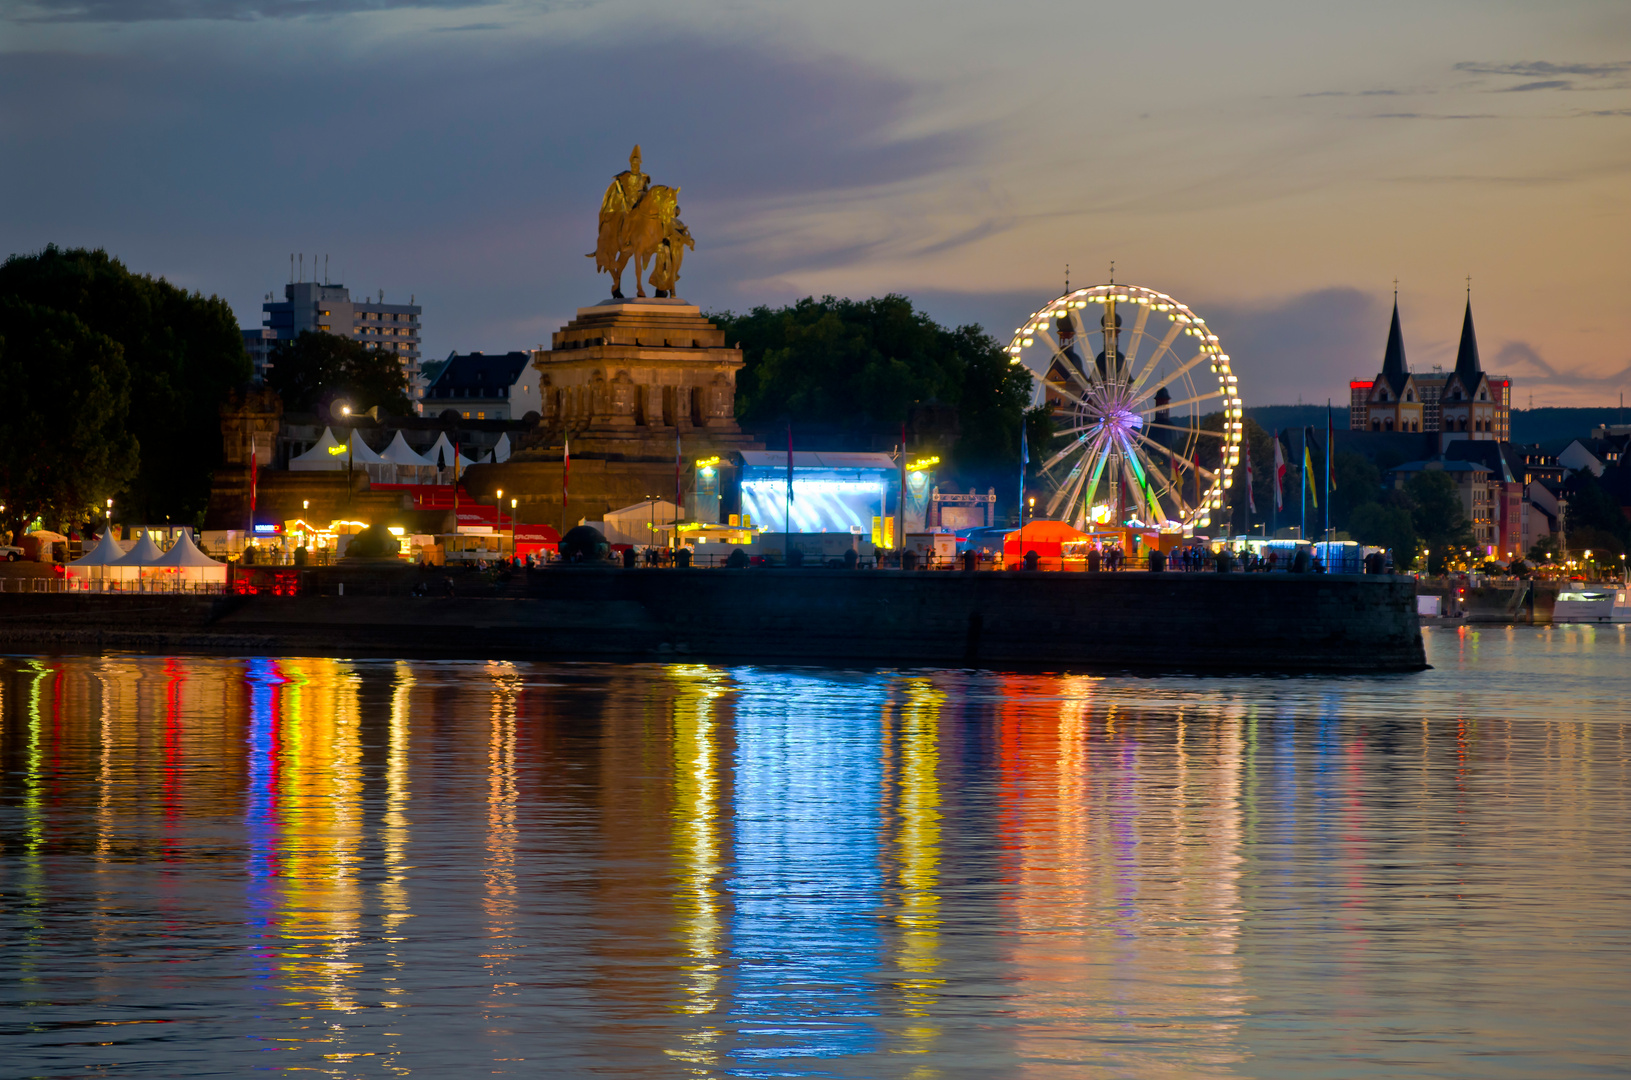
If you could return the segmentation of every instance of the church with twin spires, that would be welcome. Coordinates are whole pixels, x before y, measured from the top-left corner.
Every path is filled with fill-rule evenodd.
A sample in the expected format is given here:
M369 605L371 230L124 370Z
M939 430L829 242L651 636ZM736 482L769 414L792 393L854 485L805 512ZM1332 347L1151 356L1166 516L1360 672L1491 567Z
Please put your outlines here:
M1465 311L1455 366L1452 371L1412 372L1407 365L1396 295L1381 371L1374 379L1350 381L1350 429L1375 432L1444 432L1465 440L1507 442L1510 437L1511 379L1487 375L1481 368L1469 298Z

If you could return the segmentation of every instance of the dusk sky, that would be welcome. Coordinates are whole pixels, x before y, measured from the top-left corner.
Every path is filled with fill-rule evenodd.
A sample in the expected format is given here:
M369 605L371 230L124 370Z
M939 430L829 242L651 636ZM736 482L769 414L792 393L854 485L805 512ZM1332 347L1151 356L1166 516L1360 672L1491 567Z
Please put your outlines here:
M698 248L685 264L680 294L707 310L782 303L803 295L905 293L943 322L979 321L1000 339L1060 290L1067 261L1076 286L1115 277L1176 295L1210 319L1234 359L1248 405L1345 398L1347 380L1379 369L1395 277L1412 367L1452 364L1468 274L1486 370L1515 377L1517 405L1613 405L1631 373L1631 4L1623 0L1431 0L948 4L831 0L819 4L330 0L0 0L0 252L30 253L46 244L104 247L135 269L230 300L244 326L259 326L261 301L288 281L291 251L359 292L423 304L425 354L529 347L609 289L589 260L600 193L638 141L654 183L674 184Z

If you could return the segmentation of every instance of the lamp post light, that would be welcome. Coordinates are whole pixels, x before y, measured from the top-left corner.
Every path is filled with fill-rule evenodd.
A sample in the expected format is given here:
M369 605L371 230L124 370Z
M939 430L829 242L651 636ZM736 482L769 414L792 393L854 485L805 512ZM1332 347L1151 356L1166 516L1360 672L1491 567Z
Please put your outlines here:
M517 559L516 540L516 516L517 498L512 497L510 501L511 512L511 554L512 562Z

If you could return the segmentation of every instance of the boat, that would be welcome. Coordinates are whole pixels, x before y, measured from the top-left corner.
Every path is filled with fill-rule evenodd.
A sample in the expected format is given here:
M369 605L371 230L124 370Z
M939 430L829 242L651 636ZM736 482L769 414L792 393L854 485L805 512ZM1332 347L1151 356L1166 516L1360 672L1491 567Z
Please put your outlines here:
M1618 623L1631 622L1631 597L1625 585L1614 588L1573 588L1560 592L1555 603L1553 623Z

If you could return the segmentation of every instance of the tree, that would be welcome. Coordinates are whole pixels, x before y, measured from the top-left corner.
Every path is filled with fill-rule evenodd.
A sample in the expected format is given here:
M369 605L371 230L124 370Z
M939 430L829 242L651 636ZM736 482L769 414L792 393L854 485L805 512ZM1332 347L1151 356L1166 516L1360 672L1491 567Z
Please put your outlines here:
M1616 555L1625 550L1631 538L1631 525L1604 483L1587 470L1581 470L1571 477L1565 527L1570 551L1609 550Z
M1450 549L1469 547L1473 542L1471 527L1465 516L1456 484L1449 474L1441 470L1422 470L1406 481L1405 492L1410 501L1411 522L1418 536L1430 549L1428 573L1441 573Z
M119 344L129 376L127 428L141 452L137 467L119 497L135 518L189 520L201 514L208 500L212 475L222 456L219 407L229 393L249 379L251 367L233 311L224 300L185 291L161 279L136 274L101 250L59 249L53 245L34 255L10 257L0 268L0 295L76 317L90 330Z
M344 399L358 412L378 406L382 413L401 416L412 413L405 371L397 355L348 338L324 332L304 331L293 340L281 341L271 352L267 384L281 395L286 410L307 413L326 401Z
M747 422L766 422L790 415L801 422L861 428L900 424L915 406L938 403L956 408L957 434L945 471L971 484L993 485L1006 495L1018 475L1020 424L1029 422L1031 435L1046 435L1035 418L1024 420L1032 383L1024 369L1010 363L1000 344L975 325L944 329L899 295L867 299L807 298L782 308L759 307L746 314L712 313L709 317L724 329L727 342L742 347L745 363L737 384L737 416ZM1030 444L1033 462L1042 446Z
M83 521L86 514L136 474L137 444L127 430L131 382L120 345L72 315L0 295L0 386L5 388L4 408L0 410L0 494L5 506L3 526L15 536L37 517L57 526Z
M1333 527L1351 530L1350 522L1354 513L1360 508L1378 501L1381 494L1381 475L1377 467L1360 454L1338 450L1333 458L1333 489L1331 493Z
M1395 566L1408 571L1413 565L1420 546L1409 509L1399 505L1387 505L1373 501L1357 507L1349 517L1347 531L1362 544L1390 549L1393 553Z

